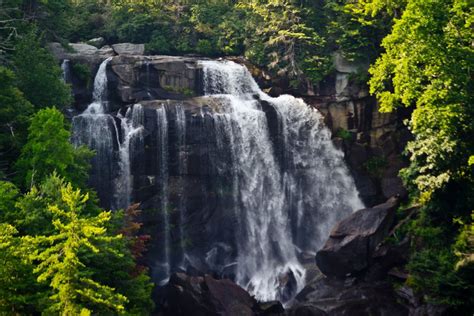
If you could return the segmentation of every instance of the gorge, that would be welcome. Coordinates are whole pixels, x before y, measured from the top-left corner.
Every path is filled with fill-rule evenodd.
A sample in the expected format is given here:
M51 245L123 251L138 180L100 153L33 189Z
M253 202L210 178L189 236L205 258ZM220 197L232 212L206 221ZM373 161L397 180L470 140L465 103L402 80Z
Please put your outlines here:
M171 273L193 269L232 279L261 301L279 300L288 303L305 285L304 257L313 256L323 246L332 227L345 216L363 207L353 180L345 164L343 152L333 145L330 131L325 127L321 114L301 100L288 95L273 98L262 92L246 67L234 62L175 57L121 55L106 58L100 65L95 76L91 103L84 110L73 117L73 142L77 145L84 144L95 150L90 181L105 207L115 209L126 208L131 202L140 202L144 211L145 229L152 239L146 260L156 284L165 284ZM131 91L125 80L138 80L142 91ZM123 73L114 70L131 65L126 78L120 78ZM165 67L174 64L172 71L157 70L157 65ZM127 94L134 97L134 103L126 106Z

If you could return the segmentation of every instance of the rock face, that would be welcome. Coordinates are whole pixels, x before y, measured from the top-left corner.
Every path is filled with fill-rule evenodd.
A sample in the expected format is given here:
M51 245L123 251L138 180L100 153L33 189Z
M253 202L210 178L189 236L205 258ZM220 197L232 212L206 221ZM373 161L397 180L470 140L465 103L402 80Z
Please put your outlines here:
M330 280L326 278L322 278L313 284L307 286L296 298L296 303L288 310L288 315L295 316L323 316L328 315L332 316L347 315L388 315L393 316L404 315L408 315L408 309L397 302L395 293L389 284L383 282L373 283L359 283L354 280L347 281L335 280Z
M334 58L335 72L320 82L316 90L311 92L299 91L306 102L319 109L325 116L327 125L331 128L335 140L345 152L346 158L364 202L369 206L381 203L393 195L406 196L406 191L398 174L399 170L406 166L406 162L402 159L400 154L411 137L410 133L404 125L403 120L409 116L410 112L405 109L390 113L380 113L375 97L370 96L366 82L368 65L351 62L344 59L341 54L335 53Z
M229 147L234 140L226 135L220 126L227 126L225 119L219 120L211 115L220 113L224 100L217 96L203 96L203 69L195 57L143 56L143 49L129 44L106 46L99 49L85 44L72 45L73 51L64 50L59 44L51 43L50 48L59 60L68 59L76 109L82 112L91 102L94 77L101 62L113 56L105 68L108 94L104 102L109 118L107 122L112 153L97 172L97 178L107 178L98 193L105 207L111 207L114 197L110 191L124 162L118 158L126 149L131 153L128 160L130 189L127 193L135 200L143 202L144 231L153 236L145 262L151 269L155 281L164 270L169 276L170 268L188 266L204 272L235 279L238 236L220 223L229 223L233 227L237 226L242 215L221 210L233 210L236 204L229 181L233 176L231 151ZM392 267L402 261L404 250L378 246L393 222L397 200L391 200L384 204L357 212L334 229L328 242L317 258L321 271L328 276L315 280L299 295L292 315L361 314L382 312L391 316L399 306L389 285L381 281ZM403 165L398 152L408 137L400 127L402 114L379 114L375 100L367 95L367 87L353 78L358 67L335 57L337 73L323 81L313 96L305 95L305 100L325 113L325 119L335 135L334 142L344 150L358 187L367 205L372 205L393 194L403 194L404 190L397 173ZM265 311L277 314L281 312L278 304L255 307L255 301L230 281L212 279L208 276L191 277L175 274L171 279L165 296L166 315L206 314L213 315L248 315ZM268 126L268 132L277 165L285 169L284 160L288 152L283 151L282 123L274 106L254 95L248 98L258 102ZM295 275L285 270L279 280L285 291L296 292ZM294 240L304 240L305 232L313 227L301 228L291 227ZM304 166L295 165L301 174L298 178L308 182L315 177L303 178ZM273 242L274 252L282 254L279 243ZM136 139L126 139L138 125ZM185 222L186 237L178 227ZM166 126L166 137L159 126ZM162 184L163 177L168 179L166 187ZM307 222L309 218L299 218L300 222ZM315 196L301 192L301 196ZM285 89L272 89L280 93ZM104 172L109 177L99 177ZM183 304L192 307L185 310Z
M319 269L325 274L309 283L295 298L295 303L288 312L289 315L332 315L409 315L409 309L408 304L400 304L402 300L388 280L388 273L395 267L401 267L406 263L409 251L407 239L398 245L388 245L383 243L394 223L395 210L399 205L398 198L391 198L386 203L367 209L360 210L341 221L334 228L324 248L317 253L316 260Z
M185 99L190 97L202 95L202 69L197 63L197 59L192 58L165 56L156 56L120 55L112 60L110 64L109 78L110 78L109 90L117 92L112 96L112 100L121 105L129 104L143 100L168 99Z
M362 198L366 205L377 205L393 195L406 196L406 191L397 172L407 164L400 155L411 136L402 122L410 114L406 110L390 113L379 113L377 103L374 97L369 96L366 78L362 78L368 67L368 64L358 64L345 60L341 54L334 53L335 72L326 78L314 89L309 90L301 89L297 91L288 89L286 81L272 80L268 74L251 65L242 58L234 58L235 62L245 63L261 87L272 95L277 95L287 92L302 96L307 103L317 108L325 115L325 122L332 131L335 143L343 149ZM144 46L139 44L122 43L98 49L90 44L70 44L72 50L66 50L58 43L50 43L49 48L58 60L70 59L71 81L75 98L75 107L80 110L84 110L91 98L94 76L100 63L108 57L119 55L109 66L108 72L112 79L110 83L113 96L114 106L118 107L143 100L162 99L185 99L189 97L202 95L202 72L191 57L143 56ZM83 65L90 73L79 72ZM100 43L94 40L93 45Z
M143 55L145 51L145 47L144 44L121 43L117 44L111 45L116 54L120 55L124 54L125 55Z
M184 315L206 316L217 315L228 316L275 315L282 315L284 310L280 303L260 304L243 289L228 279L218 280L209 275L199 276L191 276L181 273L177 273L172 275L169 282L161 291L159 304L160 314L166 316L177 316Z
M370 208L360 210L338 223L331 233L327 242L323 248L317 254L316 261L321 271L328 277L337 277L342 278L349 274L357 273L367 268L371 262L371 255L377 246L387 235L394 222L396 209L399 205L398 198L391 198L386 203Z

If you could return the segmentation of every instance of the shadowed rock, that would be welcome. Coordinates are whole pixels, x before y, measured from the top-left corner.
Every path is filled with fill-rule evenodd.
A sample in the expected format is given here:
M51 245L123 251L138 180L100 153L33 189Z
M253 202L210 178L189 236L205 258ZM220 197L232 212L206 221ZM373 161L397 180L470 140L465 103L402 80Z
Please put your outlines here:
M332 231L328 240L322 250L319 251L316 256L316 261L321 271L327 276L341 278L347 275L359 272L365 269L369 266L372 254L380 242L386 237L389 230L394 222L396 209L399 205L399 199L394 197L390 199L385 203L376 206L372 208L363 209L356 212L340 222Z
M259 303L243 289L229 279L218 280L208 275L192 277L182 273L175 273L171 277L168 283L162 292L160 306L162 307L161 314L177 316L184 315L206 316L211 315L233 316L236 315L242 316L259 315L280 315L285 311L279 302Z

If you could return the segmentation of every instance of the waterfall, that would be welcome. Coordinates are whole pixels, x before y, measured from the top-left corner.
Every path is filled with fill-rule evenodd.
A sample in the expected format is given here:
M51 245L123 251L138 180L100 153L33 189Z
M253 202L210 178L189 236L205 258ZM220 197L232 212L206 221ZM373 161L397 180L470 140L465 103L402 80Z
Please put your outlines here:
M363 206L354 183L344 162L343 152L334 147L329 130L324 126L321 114L297 98L287 95L273 98L262 92L246 68L231 61L199 61L203 74L204 98L187 101L148 101L126 107L114 113L110 110L107 94L107 59L100 66L94 81L93 100L83 113L73 118L73 141L75 145L87 145L97 153L92 161L91 180L103 205L115 209L124 208L133 202L143 202L152 230L149 264L153 280L161 285L167 281L171 273L189 268L230 277L261 301L280 300L288 303L305 285L306 271L301 259L313 254L322 247L331 229L340 219ZM150 64L146 63L146 91L150 89Z
M305 270L299 262L297 255L300 250L315 251L321 247L331 228L341 217L363 206L343 160L343 154L332 145L329 130L322 125L322 117L316 110L309 107L301 100L288 95L272 98L262 92L245 67L232 62L201 61L204 72L204 90L206 95L222 97L227 104L224 114L214 114L216 125L232 138L232 157L238 221L238 249L236 281L262 301L290 298L280 292L282 279L294 278L296 285L295 294L304 286ZM274 111L279 131L270 131L268 113ZM280 141L270 134L278 132ZM223 115L226 119L216 118ZM269 108L264 110L262 104Z
M161 211L161 220L163 224L161 228L163 238L161 240L160 246L162 254L157 266L157 271L155 279L159 279L161 284L166 283L170 275L170 234L169 203L168 196L169 192L168 183L169 182L168 149L169 144L168 139L168 123L166 107L163 105L162 107L156 110L157 120L157 139L158 159L157 164L159 169L158 174L158 178L161 183L157 186L160 191L159 193L161 197L159 208Z
M131 152L135 148L139 148L143 147L143 110L141 104L136 104L127 109L125 115L119 114L117 115L120 120L121 134L124 136L122 142L119 142L119 157L118 161L119 169L118 177L115 179L114 188L115 202L113 206L116 209L126 209L132 202L132 191L133 187L131 169Z
M185 178L187 171L186 142L186 118L184 108L181 106L176 106L176 129L178 136L176 145L178 149L178 172L180 179L179 202L178 209L179 217L178 221L179 233L179 251L178 255L177 266L183 266L185 257L185 238L184 221L186 210L186 201Z
M92 98L92 102L83 113L73 118L72 129L72 141L76 146L85 145L96 152L92 162L92 168L90 176L90 180L94 185L102 202L113 209L126 208L131 204L132 190L133 186L130 167L130 147L136 147L136 142L143 143L142 133L143 127L143 110L139 104L127 109L125 115L118 114L119 126L113 116L107 113L108 102L107 97L107 66L112 58L110 57L101 63L95 77ZM111 194L111 186L113 190Z
M61 64L62 74L62 78L65 83L69 83L71 82L70 65L70 60L65 58Z

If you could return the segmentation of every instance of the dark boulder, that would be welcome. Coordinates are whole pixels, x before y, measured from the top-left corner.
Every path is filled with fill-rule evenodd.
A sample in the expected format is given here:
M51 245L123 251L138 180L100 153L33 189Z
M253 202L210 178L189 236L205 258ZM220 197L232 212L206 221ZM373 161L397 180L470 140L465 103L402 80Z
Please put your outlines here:
M189 276L183 273L176 273L171 276L168 284L161 291L159 300L160 314L176 316L183 315L193 315L197 316L204 315L240 316L253 315L281 315L284 311L282 305L278 302L259 303L242 288L230 280L226 279L218 280L209 275L199 276Z
M344 315L349 315L353 316L360 315L408 315L407 308L397 302L396 296L390 284L382 282L375 282L371 283L359 282L355 279L337 280L324 277L307 286L296 297L294 305L286 313L292 316L302 315L315 316L329 315L333 316Z
M335 277L342 278L349 274L357 273L367 268L372 260L371 256L377 246L387 235L395 220L395 212L399 204L399 199L394 197L390 199L385 203L376 206L372 208L363 209L354 213L337 224L331 233L329 238L322 250L319 251L316 256L316 261L322 273L330 277Z

